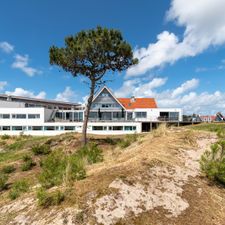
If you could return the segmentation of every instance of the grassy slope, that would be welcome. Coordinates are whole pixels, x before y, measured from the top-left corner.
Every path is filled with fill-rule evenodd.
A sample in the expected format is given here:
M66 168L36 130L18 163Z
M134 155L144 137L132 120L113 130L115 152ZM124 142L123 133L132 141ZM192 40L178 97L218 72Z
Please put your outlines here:
M68 215L75 217L76 224L96 224L96 217L94 216L96 208L95 203L104 196L114 195L118 191L108 187L112 182L119 179L130 187L134 187L139 179L141 184L147 188L156 178L147 172L153 168L169 168L172 172L174 167L185 168L184 164L180 158L180 154L189 150L197 149L196 140L209 138L210 134L180 128L180 129L169 130L162 129L150 134L139 137L137 141L127 148L123 149L114 144L119 140L115 137L116 141L111 141L105 138L93 136L91 137L104 151L104 162L93 165L87 165L87 178L81 181L75 182L69 191L70 192L68 196L61 206L44 210L37 208L35 201L30 204L35 206L29 212L28 208L11 210L7 210L4 215L0 213L0 224L6 224L11 221L19 221L14 219L18 215L23 214L31 219L27 221L30 225L32 220L39 221L38 224L54 224L54 219L61 221L57 216L64 210ZM183 193L174 196L189 203L189 207L177 216L167 217L168 211L163 207L157 207L149 211L144 211L136 216L132 214L126 215L124 219L117 220L115 224L174 224L178 225L199 224L222 224L225 219L225 215L223 211L221 199L225 199L225 190L215 186L209 186L207 180L202 177L198 176L189 178L188 182L181 186ZM23 154L31 154L30 149L32 143L42 143L49 142L52 148L63 148L65 152L73 152L80 146L79 135L69 134L63 136L38 138L26 137L21 140L12 139L6 140L1 147L4 151L0 153L0 167L9 163L17 164L17 171L10 178L10 183L24 176L31 181L34 187L38 182L37 177L40 171L39 166L34 167L33 171L21 172L19 168ZM0 212L5 210L2 206L11 204L7 197L7 191L1 193L0 206ZM31 192L12 202L14 204L24 199L32 199L35 195L34 188ZM216 131L215 125L200 125L193 128L195 129ZM165 176L161 174L159 180L157 180L159 186ZM48 213L52 210L56 212L51 215ZM75 213L78 207L80 211ZM172 207L179 207L173 204ZM161 189L166 187L156 187ZM29 207L30 203L26 203ZM36 162L39 159L35 158ZM14 146L13 148L8 146Z

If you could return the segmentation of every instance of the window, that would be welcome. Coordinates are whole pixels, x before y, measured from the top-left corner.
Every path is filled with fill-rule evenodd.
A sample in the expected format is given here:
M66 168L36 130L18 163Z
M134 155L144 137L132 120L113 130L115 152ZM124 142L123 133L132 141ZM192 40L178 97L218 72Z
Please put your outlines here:
M7 131L5 130L10 130L10 126L4 126L3 125L2 130Z
M12 130L15 131L22 131L23 129L23 127L21 126L12 126Z
M125 126L124 129L126 131L135 131L136 130L136 126Z
M65 130L75 130L75 127L73 126L65 126Z
M102 93L101 95L102 97L106 97L109 96L108 93Z
M103 130L103 126L94 126L93 125L92 130L95 130L100 131L98 130Z
M41 126L34 126L33 125L32 130L37 131L43 130L43 127Z
M10 114L0 114L0 119L9 119L10 118Z
M28 119L39 119L40 118L40 114L28 114Z
M44 130L48 130L51 131L55 130L55 127L53 126L46 126L45 125Z
M123 130L123 126L113 126L112 129L116 131L119 130Z
M132 120L133 114L132 112L127 112L127 120Z
M147 112L135 112L135 117L138 118L146 118L147 116Z
M169 116L171 120L178 120L179 116L179 112L169 112Z
M15 119L26 119L26 114L12 114L12 118Z

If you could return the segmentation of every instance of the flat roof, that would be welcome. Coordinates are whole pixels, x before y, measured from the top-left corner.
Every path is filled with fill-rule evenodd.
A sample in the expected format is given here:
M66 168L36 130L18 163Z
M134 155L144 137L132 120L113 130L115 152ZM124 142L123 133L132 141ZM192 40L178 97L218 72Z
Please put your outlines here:
M46 103L58 105L76 106L80 106L81 104L69 102L66 102L54 100L41 99L37 98L25 97L21 96L17 96L4 94L0 94L0 97L5 98L6 98L6 99L10 97L12 99L22 100L36 102L42 103Z

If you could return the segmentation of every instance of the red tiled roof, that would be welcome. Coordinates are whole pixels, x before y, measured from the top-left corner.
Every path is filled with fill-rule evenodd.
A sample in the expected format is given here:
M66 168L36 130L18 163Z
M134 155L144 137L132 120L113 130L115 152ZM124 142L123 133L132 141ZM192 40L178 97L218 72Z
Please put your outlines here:
M135 99L132 103L132 99L130 98L117 98L118 101L127 109L144 108L157 108L157 105L154 98L135 98Z

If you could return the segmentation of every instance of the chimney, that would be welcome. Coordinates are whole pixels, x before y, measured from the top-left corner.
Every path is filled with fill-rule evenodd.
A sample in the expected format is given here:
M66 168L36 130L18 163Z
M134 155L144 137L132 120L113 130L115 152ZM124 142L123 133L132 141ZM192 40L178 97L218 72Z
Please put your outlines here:
M135 96L131 96L130 102L132 103L136 101Z

